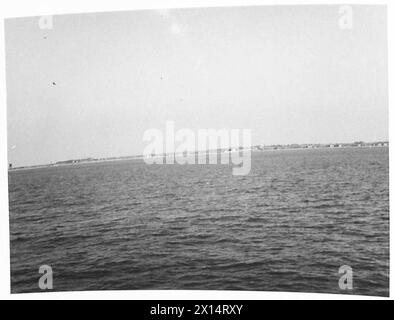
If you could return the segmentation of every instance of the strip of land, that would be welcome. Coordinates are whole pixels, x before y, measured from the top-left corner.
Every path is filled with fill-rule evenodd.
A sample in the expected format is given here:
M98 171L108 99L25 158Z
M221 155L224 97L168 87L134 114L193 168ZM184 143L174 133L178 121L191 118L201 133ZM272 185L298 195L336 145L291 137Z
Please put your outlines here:
M238 152L243 150L260 151L287 150L304 149L308 149L353 148L355 148L389 147L389 141L367 142L358 141L351 143L343 143L321 144L287 144L283 145L279 144L275 145L256 145L246 149L242 147L232 148L225 148L201 151L196 151L192 153L188 153L188 156L196 155L198 156L213 153L217 153ZM8 170L22 170L38 168L53 167L80 164L100 162L130 160L143 159L147 157L143 155L134 155L132 156L113 157L95 158L71 159L69 160L59 161L52 163L40 165L13 167L11 163L9 165ZM169 156L166 154L161 154L157 155L152 155L148 157L164 157Z

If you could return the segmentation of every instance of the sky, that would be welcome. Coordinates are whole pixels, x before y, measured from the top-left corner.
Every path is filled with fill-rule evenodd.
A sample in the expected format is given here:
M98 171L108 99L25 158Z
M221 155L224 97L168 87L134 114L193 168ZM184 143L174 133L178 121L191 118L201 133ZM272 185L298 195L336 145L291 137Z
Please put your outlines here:
M175 129L252 129L252 144L322 143L388 140L388 104L386 6L352 6L353 26L350 30L339 27L339 6L273 6L268 7L245 7L154 10L54 16L52 29L40 29L39 17L7 19L5 23L6 55L8 159L15 166L43 164L70 159L135 155L142 153L147 143L142 138L145 131L152 128L165 130L166 121L175 121Z

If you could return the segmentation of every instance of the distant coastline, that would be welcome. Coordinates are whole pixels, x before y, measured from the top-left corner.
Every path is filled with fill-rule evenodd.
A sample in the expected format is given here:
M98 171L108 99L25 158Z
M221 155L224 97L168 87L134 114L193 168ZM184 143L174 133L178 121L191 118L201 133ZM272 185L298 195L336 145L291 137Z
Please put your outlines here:
M387 141L367 142L357 141L352 143L341 143L319 144L287 144L265 145L256 145L244 150L249 150L253 152L284 150L310 149L355 148L389 147L389 142ZM34 169L51 167L66 166L80 164L94 163L118 161L145 159L144 155L135 155L133 156L110 157L98 158L92 158L92 157L80 159L74 159L59 161L53 163L38 165L13 167L11 162L8 167L8 171L13 171ZM245 148L241 147L238 147L236 148L224 148L215 150L195 151L193 155L205 155L212 153L225 153L241 151ZM154 157L166 157L168 154L159 154Z

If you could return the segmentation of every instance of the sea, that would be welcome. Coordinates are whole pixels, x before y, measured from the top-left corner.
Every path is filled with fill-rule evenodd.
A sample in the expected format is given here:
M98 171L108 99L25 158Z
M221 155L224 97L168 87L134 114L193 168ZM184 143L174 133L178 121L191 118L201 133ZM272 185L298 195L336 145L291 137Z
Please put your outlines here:
M242 176L233 176L231 165L147 165L142 159L45 167L25 170L10 170L8 174L10 235L11 281L11 293L40 292L40 266L50 266L53 273L53 291L96 290L235 290L328 293L385 296L389 296L389 155L387 147L349 148L283 150L252 152L250 174ZM340 288L342 266L350 266L352 280L351 288Z

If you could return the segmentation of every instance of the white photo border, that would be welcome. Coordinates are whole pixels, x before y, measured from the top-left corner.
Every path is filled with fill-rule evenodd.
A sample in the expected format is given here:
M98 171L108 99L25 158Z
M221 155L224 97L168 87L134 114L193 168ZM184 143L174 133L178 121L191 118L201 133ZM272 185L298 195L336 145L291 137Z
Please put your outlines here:
M194 290L190 291L177 290L163 291L158 290L94 291L52 292L15 294L10 294L10 260L8 196L7 125L5 59L4 18L95 12L106 12L148 9L217 7L264 5L343 5L348 4L330 0L316 1L297 1L235 0L114 0L110 1L98 0L51 0L2 0L0 4L0 13L2 20L0 34L0 63L1 67L0 88L0 193L0 299L24 300L29 299L45 300L50 299L109 299L158 300L162 299L171 300L175 299L198 300L214 300L225 299L229 300L292 299L326 299L330 300L349 299L366 299L370 300L391 299L387 298L363 296L310 293L301 293L258 291L216 291L208 290L198 291ZM389 97L394 97L393 74L393 64L394 51L393 47L394 13L394 4L389 1L367 1L353 0L350 4L381 5L387 5L388 35ZM389 140L393 140L392 124L394 116L389 107ZM390 236L390 256L393 257L393 237ZM390 149L389 153L391 169L393 166L393 150ZM393 194L392 173L390 171L390 194ZM390 218L390 234L393 235L393 224ZM390 279L393 279L393 268L390 267ZM390 292L393 293L393 281L390 281ZM393 203L391 198L390 209Z

